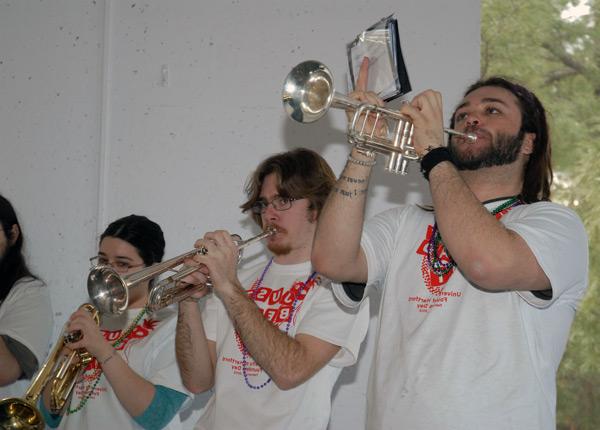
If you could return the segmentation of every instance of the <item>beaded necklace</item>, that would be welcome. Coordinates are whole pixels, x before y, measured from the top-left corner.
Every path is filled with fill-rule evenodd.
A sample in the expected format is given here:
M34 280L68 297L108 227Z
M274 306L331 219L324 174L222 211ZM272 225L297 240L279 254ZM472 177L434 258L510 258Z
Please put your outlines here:
M445 248L436 222L434 222L431 235L429 240L427 252L427 262L432 271L439 276L443 276L450 272L456 265L456 263ZM508 211L514 207L523 204L523 201L516 197L512 197L492 210L490 214L495 216L499 219ZM443 249L448 257L448 261L443 261L440 256Z
M242 341L242 372L246 385L250 388L256 390L260 390L270 383L272 380L269 376L266 381L258 385L253 385L250 381L247 372L247 368L248 350ZM295 295L284 333L287 335L296 310L296 305L299 297L302 291L316 276L316 272L312 272L305 282L303 282ZM272 257L263 270L260 276L252 288L252 300L255 301L259 289L273 261Z
M84 408L93 393L99 382L101 376L103 372L101 366L95 373L93 382L90 383L91 388L89 389L79 403L78 406L73 409L67 409L67 415L73 414L79 411ZM128 337L138 324L141 319L147 312L147 307L144 307L137 315L132 322L124 332L112 343L112 347L116 348Z

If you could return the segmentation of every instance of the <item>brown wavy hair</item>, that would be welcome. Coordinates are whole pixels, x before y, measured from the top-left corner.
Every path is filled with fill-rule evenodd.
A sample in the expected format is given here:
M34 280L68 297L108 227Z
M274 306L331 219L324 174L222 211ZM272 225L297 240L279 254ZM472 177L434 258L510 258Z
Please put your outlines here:
M336 178L331 168L323 157L311 150L304 148L300 148L276 154L264 160L247 180L245 190L248 200L240 206L243 212L249 211L260 198L260 194L265 177L272 173L276 174L279 179L278 192L280 196L295 199L307 198L310 202L309 209L316 209L318 215L335 183ZM252 213L252 217L257 224L262 227L261 215Z

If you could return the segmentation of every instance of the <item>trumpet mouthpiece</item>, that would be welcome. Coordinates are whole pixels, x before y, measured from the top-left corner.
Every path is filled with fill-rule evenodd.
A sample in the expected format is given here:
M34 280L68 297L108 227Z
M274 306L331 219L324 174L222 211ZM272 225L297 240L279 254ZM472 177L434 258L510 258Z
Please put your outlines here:
M461 138L467 139L473 142L477 140L477 136L475 133L469 132L468 133L460 132L456 130L447 128L444 128L443 131L448 134L463 137Z

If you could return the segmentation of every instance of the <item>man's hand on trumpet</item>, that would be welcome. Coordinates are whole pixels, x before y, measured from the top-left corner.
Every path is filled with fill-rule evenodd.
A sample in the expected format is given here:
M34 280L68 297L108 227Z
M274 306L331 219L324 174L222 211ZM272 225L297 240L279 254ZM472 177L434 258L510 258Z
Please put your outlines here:
M368 104L382 107L386 106L384 102L376 93L367 90L368 80L368 75L369 59L364 57L360 67L359 73L357 78L355 91L348 94L349 98L356 100L364 104ZM376 114L370 114L368 118L362 117L357 121L360 129L366 120L364 130L370 133L374 126L377 128L375 135L382 137L388 136L387 135L388 128L386 122L382 120L376 121ZM352 120L354 113L353 111L346 111L348 121Z
M189 291L189 295L183 300L176 300L182 303L196 303L210 292L210 279L208 275L208 270L205 265L200 265L192 258L188 258L184 260L184 266L197 267L198 270L178 280L177 281L176 288L185 289Z
M414 126L413 139L413 146L418 155L422 157L434 148L445 146L443 131L443 110L442 95L437 91L431 90L427 90L414 97L410 103L403 104L399 111L411 120Z
M237 268L239 256L239 251L238 247L230 233L224 230L213 231L206 233L204 237L196 242L194 246L200 249L205 249L206 253L199 253L193 257L194 264L200 267L200 275L197 271L195 276L205 275L210 277L209 281L212 286L215 293L222 299L234 291L241 288L237 275Z
M443 135L443 106L441 93L433 90L427 90L415 96L409 103L403 103L399 111L414 124L413 145L417 154L421 157L436 147L445 146ZM356 84L356 90L348 96L361 102L383 107L385 103L376 93L367 90L369 60L365 57L362 62ZM377 136L387 136L387 128L385 122L381 121L378 125ZM374 115L370 115L367 121L366 130L370 131L374 123ZM352 117L351 113L347 113L350 121Z

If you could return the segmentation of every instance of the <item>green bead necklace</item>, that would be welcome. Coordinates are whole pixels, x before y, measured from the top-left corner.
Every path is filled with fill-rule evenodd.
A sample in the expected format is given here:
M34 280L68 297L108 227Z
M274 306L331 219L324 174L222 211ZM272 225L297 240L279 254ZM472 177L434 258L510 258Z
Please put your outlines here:
M456 264L445 247L435 221L434 223L427 250L427 262L432 271L439 276L443 276L450 272L455 266ZM498 206L491 211L491 215L496 216L499 220L498 214L500 214L504 211L524 203L517 197L513 197ZM444 249L449 260L443 261L440 257L439 248Z
M85 395L74 409L67 409L67 415L73 414L83 409L87 403L93 393L99 382L101 376L103 372L101 368L96 371L96 375L94 377L94 381L90 388ZM138 314L126 330L112 343L112 347L116 348L128 337L138 324L141 319L147 312L147 307L144 307Z

